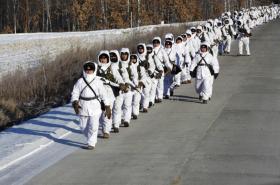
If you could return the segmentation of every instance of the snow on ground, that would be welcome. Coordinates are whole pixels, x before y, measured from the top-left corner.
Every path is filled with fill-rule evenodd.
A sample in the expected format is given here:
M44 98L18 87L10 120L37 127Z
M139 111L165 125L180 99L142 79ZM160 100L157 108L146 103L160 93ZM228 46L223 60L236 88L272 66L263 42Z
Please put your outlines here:
M68 134L72 133L81 133L77 125L78 121L78 117L75 115L71 105L66 105L58 108L51 109L48 113L42 115L37 118L26 121L20 125L14 126L5 130L0 133L0 144L1 148L0 153L0 171L9 167L32 154L55 142L63 142L62 138ZM65 143L70 145L74 145L76 143Z
M183 23L171 24L157 25L145 26L137 28L122 29L108 30L92 31L88 32L73 32L51 33L43 33L21 34L4 34L0 35L0 77L19 68L24 69L38 65L40 62L44 62L44 60L51 61L55 59L55 57L72 48L80 48L82 49L97 46L100 48L106 48L106 44L111 43L113 39L115 43L122 41L129 40L133 39L136 34L138 35L140 34L144 35L149 33L155 30L160 27L178 27L183 25L190 26L197 25L202 22L191 22L189 23Z

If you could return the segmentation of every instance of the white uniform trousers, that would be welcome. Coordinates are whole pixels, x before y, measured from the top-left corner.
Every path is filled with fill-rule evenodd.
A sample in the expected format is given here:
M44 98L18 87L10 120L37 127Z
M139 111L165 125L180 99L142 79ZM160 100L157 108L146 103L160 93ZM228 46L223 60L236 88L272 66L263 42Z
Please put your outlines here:
M159 82L158 79L153 78L152 81L151 87L149 95L150 100L148 101L153 103L151 104L154 104L155 103L156 93L158 82Z
M181 77L181 81L184 82L190 80L191 80L190 72L189 68L190 70L190 65L186 66L185 64L183 68L182 67Z
M151 89L153 84L152 83L153 83L151 79L151 83L149 85L148 83L142 91L143 92L142 94L141 103L143 108L148 109L150 100L150 95Z
M109 120L105 115L105 112L103 112L101 116L100 123L101 129L102 127L102 132L105 133L110 134L112 127L112 116ZM110 106L113 110L114 103L113 99L110 104Z
M241 37L239 40L239 54L242 55L243 53L243 45L245 45L245 47L247 55L250 55L249 39L249 37Z
M166 77L162 76L159 80L158 78L158 82L156 92L156 99L163 99L164 85L164 78Z
M98 129L100 120L101 114L96 114L98 115L90 116L80 116L80 127L83 133L87 139L87 144L91 146L95 146L97 142Z
M129 92L123 94L123 98L122 113L122 119L126 122L130 123L132 111L132 95L133 95L131 91L127 91Z
M210 80L209 93L209 98L211 98L213 93L213 88L214 80L214 76L211 76Z
M210 77L201 79L196 79L196 92L200 95L198 96L202 96L202 99L205 100L209 100L209 98L212 94L212 86L213 82L212 81L213 77L211 75Z
M218 56L219 48L218 47L220 46L217 45L215 45L212 47L213 55L216 59Z
M120 93L120 95L116 97L112 111L112 118L114 127L119 128L119 127L121 123L122 115L123 95L124 97L123 93Z
M180 86L181 85L181 81L183 74L183 70L182 68L182 72L179 73L174 76L174 80L176 83L176 85Z
M141 96L140 92L139 92L135 90L133 91L132 92L132 114L138 116L139 114L140 106Z
M230 52L231 50L231 44L232 40L231 36L227 36L226 40L224 42L225 48L225 52Z

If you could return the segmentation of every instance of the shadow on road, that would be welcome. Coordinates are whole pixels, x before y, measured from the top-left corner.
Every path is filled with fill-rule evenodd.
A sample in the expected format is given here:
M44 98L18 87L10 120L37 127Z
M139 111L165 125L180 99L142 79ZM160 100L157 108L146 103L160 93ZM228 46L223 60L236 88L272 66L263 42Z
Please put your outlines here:
M168 100L173 101L179 101L188 102L197 103L201 104L201 101L196 97L187 96L179 95L175 95L169 98L171 99Z
M26 128L20 127L12 127L4 131L4 134L12 134L10 133L17 134L35 136L39 136L44 137L57 143L58 143L74 147L80 147L85 145L82 143L60 138L58 138L62 136L56 134L57 129L62 129L73 133L80 134L82 133L79 129L75 129L70 127L66 125L66 123L73 122L75 123L74 124L78 125L78 121L74 119L71 119L65 118L65 116L66 115L72 116L73 114L65 112L55 111L54 111L42 116L41 116L37 119L30 120L25 123L25 125L29 126L30 124L30 129L25 127ZM60 124L54 122L59 122L59 121L63 122ZM63 115L64 117L61 117L60 115ZM44 120L39 120L41 119L46 119ZM56 116L51 116L54 115Z
M74 147L76 147L80 148L80 147L85 145L86 144L82 143L65 139L63 139L55 137L55 132L51 131L46 131L30 129L22 128L11 128L6 131L8 133L22 134L25 135L41 136L60 144L66 145Z

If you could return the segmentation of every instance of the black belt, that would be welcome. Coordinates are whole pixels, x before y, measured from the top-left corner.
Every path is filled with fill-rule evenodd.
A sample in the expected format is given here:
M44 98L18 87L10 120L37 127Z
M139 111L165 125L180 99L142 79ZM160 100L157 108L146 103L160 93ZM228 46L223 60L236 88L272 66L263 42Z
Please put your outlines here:
M80 96L79 99L86 101L89 101L94 100L99 98L97 96L93 97L84 97Z
M198 64L198 66L206 66L206 64Z

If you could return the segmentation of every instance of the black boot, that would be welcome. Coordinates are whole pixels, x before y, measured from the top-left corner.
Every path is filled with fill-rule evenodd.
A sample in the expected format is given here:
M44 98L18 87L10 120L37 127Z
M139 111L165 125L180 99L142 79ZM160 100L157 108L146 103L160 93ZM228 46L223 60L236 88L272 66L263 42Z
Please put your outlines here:
M124 121L123 125L124 123L124 127L129 127L129 123L125 121Z
M119 133L119 128L115 127L115 125L113 125L113 129L112 127L114 133Z
M134 115L133 113L132 118L133 119L135 120L138 119L137 115Z
M167 95L163 98L165 99L169 99L171 98Z

